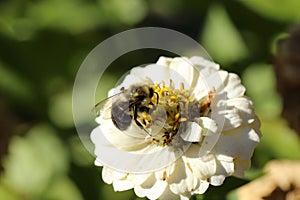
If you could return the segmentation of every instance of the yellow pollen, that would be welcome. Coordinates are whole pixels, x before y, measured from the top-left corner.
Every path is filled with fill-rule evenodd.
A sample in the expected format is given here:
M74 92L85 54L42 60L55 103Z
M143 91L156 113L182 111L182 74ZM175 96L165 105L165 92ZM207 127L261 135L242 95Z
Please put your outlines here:
M179 117L180 119L180 114L178 113L177 112L174 118L176 122L177 120L178 122Z
M174 95L170 97L170 100L173 101L177 101L177 96Z
M206 96L201 99L196 99L193 94L192 90L184 89L184 83L179 83L179 89L175 89L172 80L170 80L170 86L165 85L165 82L163 81L159 84L155 84L150 86L153 90L154 94L149 103L149 105L145 104L143 106L149 109L149 112L143 110L142 114L138 113L138 120L146 129L151 128L152 124L156 124L156 120L163 122L160 131L152 137L151 142L163 146L170 144L177 134L182 134L179 132L185 131L186 122L193 122L196 118L210 115L210 106L214 92L209 92L207 96ZM163 108L165 112L161 112L161 108ZM189 164L188 166L191 170Z
M183 122L187 121L187 118L181 118L180 117L179 122Z

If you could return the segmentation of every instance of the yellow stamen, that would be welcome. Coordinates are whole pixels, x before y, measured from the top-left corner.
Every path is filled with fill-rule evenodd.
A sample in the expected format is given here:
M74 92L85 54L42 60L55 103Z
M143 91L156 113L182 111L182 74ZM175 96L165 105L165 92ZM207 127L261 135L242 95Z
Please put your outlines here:
M151 86L154 91L157 95L153 96L148 105L143 103L143 105L151 110L151 112L146 112L138 113L138 117L137 119L145 128L149 129L154 124L156 120L160 120L163 122L161 119L165 120L162 127L160 132L156 134L152 138L152 142L162 146L172 144L172 141L180 131L184 131L185 127L180 125L189 122L193 122L195 117L208 116L210 113L210 104L212 100L213 92L208 93L208 95L199 100L195 99L194 95L192 92L192 90L184 89L184 85L182 82L178 85L180 89L174 89L174 84L172 80L170 80L170 86L166 86L164 80L159 84L155 84ZM161 106L166 111L161 113ZM188 166L191 170L190 166Z
M178 121L179 117L180 119L180 114L178 113L177 112L174 118L175 120L173 121Z

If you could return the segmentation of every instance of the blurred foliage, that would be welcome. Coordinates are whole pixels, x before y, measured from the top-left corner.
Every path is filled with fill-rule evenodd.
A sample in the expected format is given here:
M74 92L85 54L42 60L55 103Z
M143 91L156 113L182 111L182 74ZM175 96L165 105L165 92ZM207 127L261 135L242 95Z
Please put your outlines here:
M190 36L201 43L216 62L228 70L239 74L247 89L247 93L253 100L257 113L261 120L264 137L255 152L253 160L253 168L246 173L246 179L228 178L222 187L210 187L206 195L193 198L198 199L236 199L233 190L260 175L262 167L271 159L300 159L299 140L294 131L289 128L287 122L279 116L282 109L281 100L276 91L272 60L276 39L285 34L288 27L300 21L299 11L300 1L295 0L281 1L266 0L224 1L216 0L212 1L172 0L161 1L157 0L129 0L123 1L109 0L5 0L0 2L0 104L7 107L5 112L0 109L0 123L7 123L1 127L0 141L4 148L8 145L8 150L1 149L1 162L4 169L0 176L0 199L14 200L21 199L75 199L137 199L132 191L115 193L110 185L105 185L101 180L101 170L93 166L93 157L82 144L76 133L72 117L72 87L78 68L86 56L96 45L110 36L131 28L147 26L156 26L174 29ZM130 67L144 63L155 62L160 55L171 55L167 52L148 50L129 53L117 59L105 73L100 81L96 96L97 100L105 98L107 92Z
M235 61L245 58L247 54L247 48L240 34L234 25L229 18L228 14L226 12L225 8L219 5L212 5L209 9L207 18L205 23L202 40L205 47L208 52L214 52L214 59L222 60L222 63L226 65L230 64Z

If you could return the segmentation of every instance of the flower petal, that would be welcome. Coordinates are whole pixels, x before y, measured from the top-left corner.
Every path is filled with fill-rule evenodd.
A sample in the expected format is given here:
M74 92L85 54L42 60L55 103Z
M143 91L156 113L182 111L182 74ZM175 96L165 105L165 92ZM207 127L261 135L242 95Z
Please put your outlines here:
M188 123L187 128L188 129L181 134L182 139L186 140L184 141L195 142L200 142L202 137L202 129L200 125L199 125L195 122L188 122L187 125Z
M117 180L113 182L113 185L114 191L125 191L133 188L134 186L135 185L131 182L127 180L120 180L122 181Z
M143 148L147 146L147 144L143 138L136 137L132 137L126 134L115 127L111 121L112 120L107 120L106 124L108 125L104 126L101 126L101 125L94 129L91 134L91 138L92 142L96 145L96 148L102 146L121 149L130 149L130 147L134 148L135 149L139 149ZM95 153L97 156L96 150L95 149ZM99 154L100 152L97 151ZM107 124L110 123L110 125Z
M222 174L228 176L232 175L234 172L234 162L232 161L229 162L225 161L218 160L217 169L216 175L217 174Z
M209 182L208 182L205 180L200 180L200 184L198 186L193 192L195 194L201 194L206 193L204 192L208 189L209 185Z
M144 67L143 72L143 74L136 74L136 76L144 77L148 77L154 83L160 83L163 81L166 83L168 83L171 77L170 78L170 73L168 68L157 64L151 64Z
M241 83L241 81L237 74L229 73L229 74L226 84L225 82L225 86L224 90L227 94L227 96L230 100L230 98L234 98L243 96L245 92L245 88Z
M223 175L215 175L211 177L210 178L210 184L215 186L219 186L222 185L225 179L225 176Z
M222 71L218 71L211 73L210 71L206 70L201 70L198 77L197 84L194 88L194 90L195 98L200 99L205 96L207 96L208 92L212 91L216 91L217 92L213 95L219 95L223 93L224 91L224 82L227 80L228 76L228 72Z
M127 176L126 173L122 172L119 172L110 168L105 166L104 168L103 166L102 173L102 177L103 181L109 184L111 184L114 182L112 181L123 179Z
M239 115L243 121L245 123L249 124L253 122L254 122L255 118L255 114L254 114L252 101L248 99L245 97L239 97L241 98L236 98L227 100L227 106L232 107L234 106L237 110L238 108Z
M170 63L172 62L173 58L166 57L162 56L161 55L156 63L157 65L166 66L164 67L169 67Z
M201 117L197 119L194 120L197 121L201 128L202 127L203 129L202 134L206 136L210 136L218 133L218 127L215 121L212 119L208 117Z
M153 173L152 175L141 184L134 187L134 190L137 196L142 197L146 197L150 199L156 199L160 197L163 193L165 190L167 186L167 182L166 181L158 180L155 177Z
M191 145L191 146L183 157L187 157L188 162L190 163L191 168L192 168L195 175L200 178L204 179L208 178L216 173L217 165L216 160L213 154L208 154L199 158L197 153L199 152L197 145L195 144L196 145Z
M180 88L180 84L183 83L185 88L187 89L192 87L192 88L196 85L198 77L198 71L196 70L195 69L193 65L189 59L184 57L177 57L172 60L169 66L170 71L170 75L172 80L174 84L174 87L179 89Z
M189 163L184 162L184 160L180 159L176 162L175 166L175 170L173 174L169 177L168 181L170 184L170 189L173 193L178 194L183 194L183 196L186 192L191 193L191 191L193 191L197 185L197 178L193 176L193 170L190 165Z
M226 101L220 100L222 101L219 101L216 107L212 108L212 110L213 110L211 115L214 120L218 122L219 128L220 130L227 131L238 127L241 126L243 121L241 117L240 116L239 110L233 106L231 106L227 105Z
M216 145L215 146L214 150L216 154L223 154L234 158L238 157L241 159L248 159L252 156L254 148L258 143L260 139L258 134L257 134L255 130L247 126L242 126L237 128L230 131L226 132L226 134L221 134L219 139ZM247 148L244 147L246 146Z
M215 185L213 186L218 186L222 185L224 181L226 176L229 176L233 174L234 172L234 166L233 159L230 159L230 161L225 161L216 159L217 166L216 173L212 176L211 176L209 180L210 180L210 184Z
M190 58L191 63L192 63L198 67L200 67L201 70L209 69L213 71L219 70L220 66L212 61L205 59L202 57L198 56L194 56Z

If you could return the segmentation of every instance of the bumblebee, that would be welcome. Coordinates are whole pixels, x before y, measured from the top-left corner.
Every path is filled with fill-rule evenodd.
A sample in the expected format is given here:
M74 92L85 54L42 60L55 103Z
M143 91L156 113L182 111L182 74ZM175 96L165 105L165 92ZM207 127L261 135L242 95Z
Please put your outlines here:
M147 118L140 116L146 116L150 114L155 108L159 100L159 96L150 85L135 85L127 89L122 88L121 92L102 101L95 105L94 109L97 115L101 115L100 114L108 104L111 111L110 116L113 123L119 130L123 131L127 129L131 124L133 122L139 127L147 132L149 132L145 129L149 126L151 119L147 120Z

